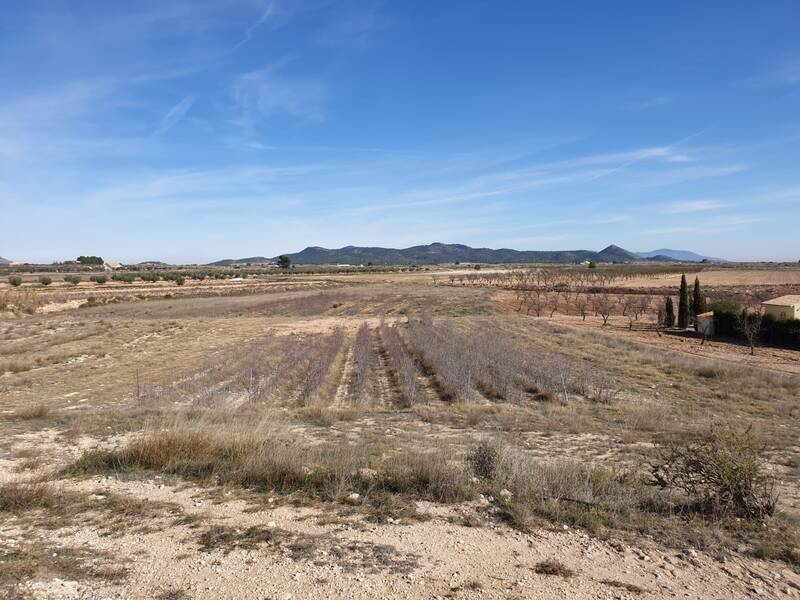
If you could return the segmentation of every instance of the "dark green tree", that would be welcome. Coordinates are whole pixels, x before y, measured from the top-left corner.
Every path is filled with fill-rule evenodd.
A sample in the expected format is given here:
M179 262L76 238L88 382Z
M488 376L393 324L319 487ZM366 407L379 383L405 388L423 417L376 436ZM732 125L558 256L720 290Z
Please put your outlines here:
M707 303L698 278L697 276L695 279L692 297L692 313L695 318L700 314L706 312L707 308Z
M282 255L278 257L278 266L282 269L290 269L292 266L292 261L290 257L286 255Z
M103 258L98 256L79 256L76 261L84 265L102 265L104 262Z
M665 303L665 308L664 327L673 327L675 323L675 319L674 304L671 296L667 296Z
M678 313L678 326L680 329L684 329L688 327L689 323L690 308L689 304L688 289L685 274L683 274L681 280L679 296Z

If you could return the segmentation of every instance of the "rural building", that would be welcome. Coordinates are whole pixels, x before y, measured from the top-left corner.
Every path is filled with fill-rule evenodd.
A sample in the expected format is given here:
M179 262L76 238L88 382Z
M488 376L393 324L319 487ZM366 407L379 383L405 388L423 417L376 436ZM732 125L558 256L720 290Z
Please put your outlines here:
M121 268L122 266L119 262L111 260L104 262L104 269L108 271L111 270L115 270Z
M765 314L770 316L777 320L787 320L800 318L800 295L788 295L765 301L762 304Z
M714 337L714 312L712 311L703 313L696 315L695 323L696 331L700 333L705 337Z

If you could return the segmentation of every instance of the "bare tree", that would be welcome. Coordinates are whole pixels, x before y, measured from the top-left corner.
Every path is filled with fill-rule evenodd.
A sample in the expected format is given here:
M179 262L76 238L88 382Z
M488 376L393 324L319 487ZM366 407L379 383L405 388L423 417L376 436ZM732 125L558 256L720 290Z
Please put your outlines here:
M613 304L610 296L606 293L602 293L600 294L596 294L593 300L593 305L595 312L601 316L603 320L603 326L606 326L613 309Z
M554 315L557 311L559 307L560 303L560 297L558 293L554 293L547 297L546 300L550 310L550 318L552 319Z
M754 356L755 350L755 346L760 336L762 328L763 315L761 311L760 305L753 305L744 309L739 317L739 328L746 340L750 348L750 354Z
M633 304L634 318L638 321L641 316L645 314L651 309L652 305L652 297L645 295L637 296Z
M406 349L395 327L389 327L385 322L381 322L379 329L380 337L393 364L396 377L402 396L403 405L409 407L413 405L416 399L417 391L417 373L413 358Z
M574 304L576 308L581 316L584 322L586 318L589 305L589 299L587 295L583 294L577 294L575 297Z

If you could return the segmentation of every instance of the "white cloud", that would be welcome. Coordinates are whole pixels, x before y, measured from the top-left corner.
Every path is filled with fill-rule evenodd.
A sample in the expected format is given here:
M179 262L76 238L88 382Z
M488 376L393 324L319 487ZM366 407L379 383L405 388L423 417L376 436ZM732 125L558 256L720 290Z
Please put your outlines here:
M162 118L153 135L158 136L163 134L173 127L184 118L194 103L194 96L186 96L180 101L169 109L169 110Z
M654 96L656 97L649 98L642 101L631 104L630 108L634 110L645 110L668 105L673 103L674 99L668 96Z
M233 93L237 106L246 120L262 119L282 114L306 119L319 120L323 115L322 105L325 93L325 86L321 81L310 79L290 79L277 75L278 65L273 65L263 69L246 73L238 77L233 86Z
M235 45L234 50L239 48L246 44L253 39L254 34L257 29L266 24L275 11L276 7L276 3L271 1L261 13L258 19L251 24L246 30L243 38Z
M693 201L682 201L674 202L664 209L664 212L671 214L676 214L691 213L712 210L723 208L729 206L729 204L714 200L695 200Z
M800 57L795 56L786 60L782 64L763 75L752 78L745 82L757 86L788 86L800 84Z

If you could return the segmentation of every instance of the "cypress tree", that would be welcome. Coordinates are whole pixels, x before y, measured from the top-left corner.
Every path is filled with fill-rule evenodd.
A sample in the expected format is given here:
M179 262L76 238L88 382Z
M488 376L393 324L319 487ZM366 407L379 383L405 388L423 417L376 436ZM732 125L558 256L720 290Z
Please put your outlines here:
M692 296L692 313L694 317L707 311L707 305L705 297L702 291L698 277L696 277L694 284L694 288Z
M672 298L669 295L666 299L665 308L664 327L673 327L675 323L675 317L674 306Z
M683 274L681 279L678 309L678 326L681 330L687 328L689 324L689 315L690 309L689 305L688 290L685 274Z

